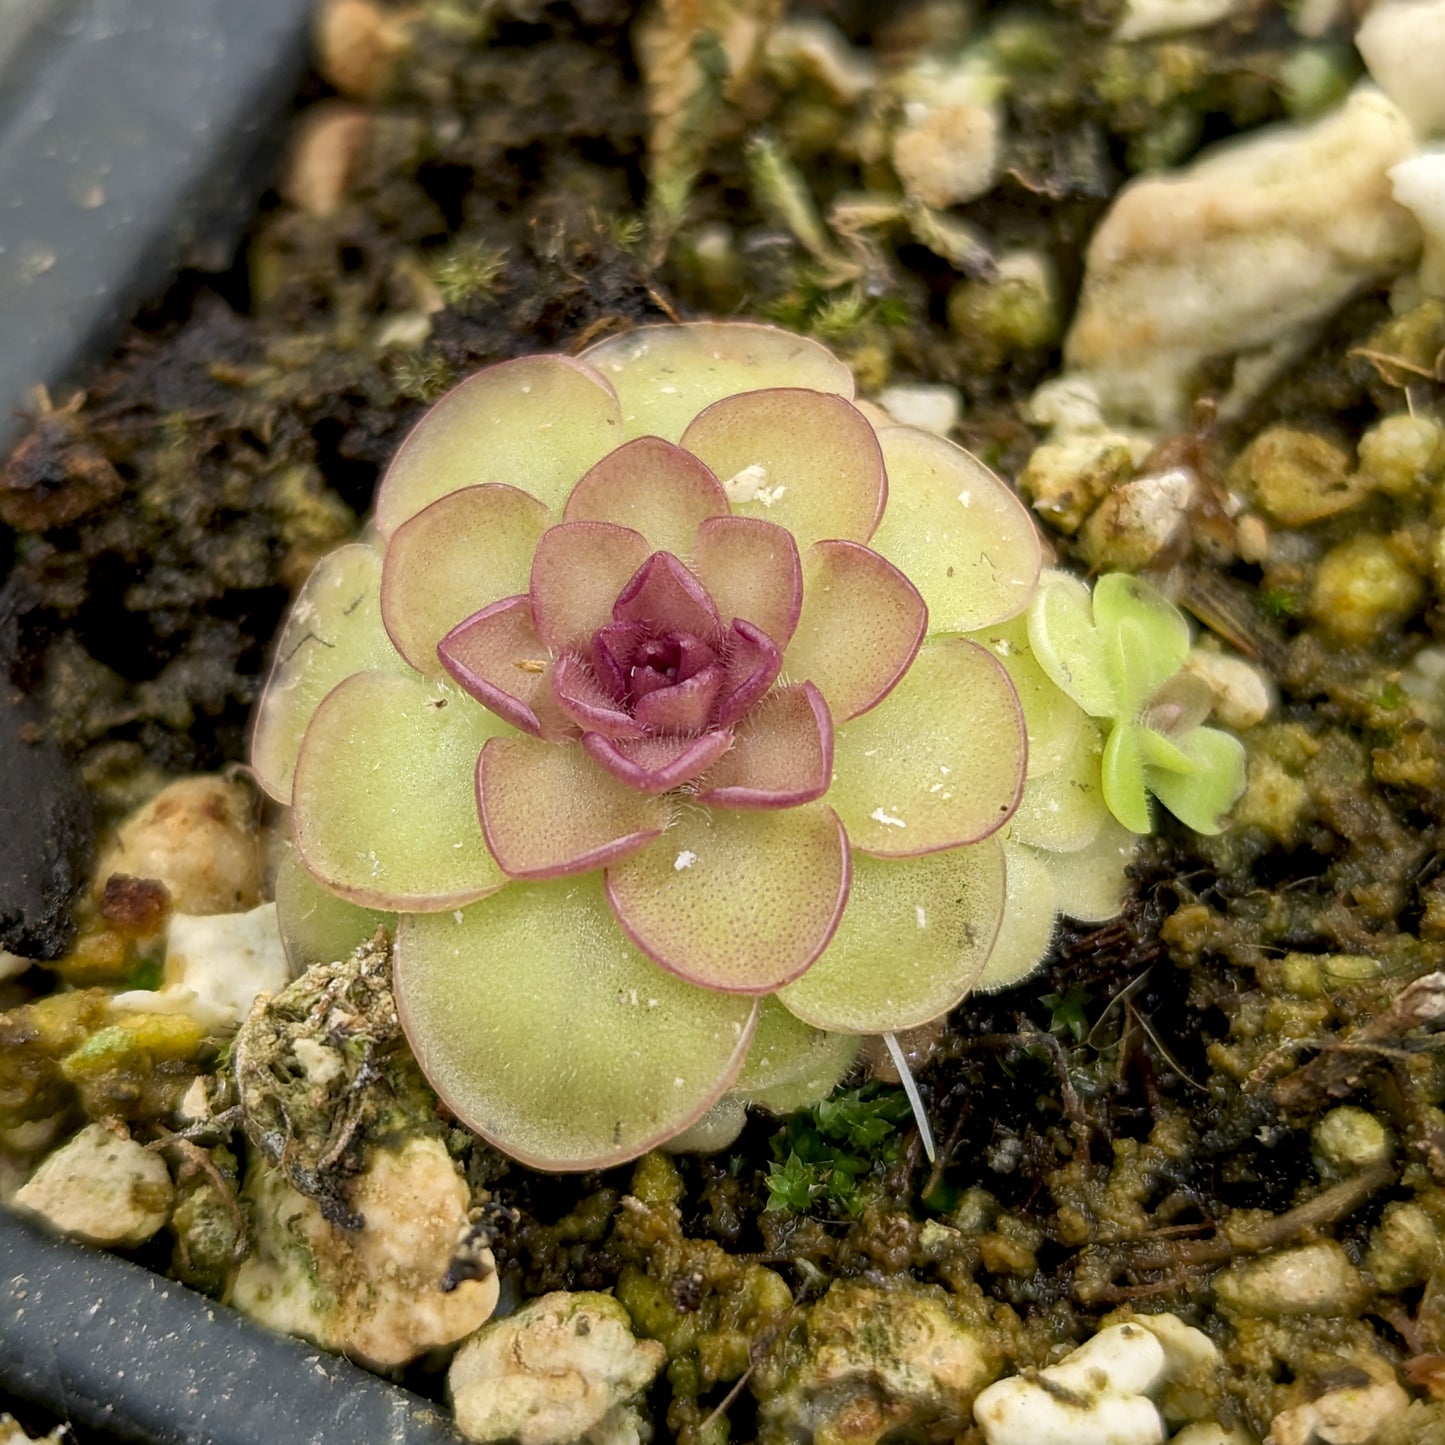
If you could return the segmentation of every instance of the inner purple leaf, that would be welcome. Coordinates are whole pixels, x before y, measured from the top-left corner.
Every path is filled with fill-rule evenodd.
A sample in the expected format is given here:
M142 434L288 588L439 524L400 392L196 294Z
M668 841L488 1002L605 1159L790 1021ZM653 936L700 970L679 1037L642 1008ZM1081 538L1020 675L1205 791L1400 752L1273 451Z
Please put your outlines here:
M732 733L726 730L715 730L694 738L652 737L616 742L599 734L589 733L582 736L583 747L602 768L630 786L645 793L654 794L670 791L692 780L710 768L732 746Z
M769 689L780 673L782 664L781 653L768 635L745 619L737 618L732 623L724 656L726 677L717 705L714 724L721 727L730 726L744 715Z
M678 558L660 550L649 557L623 588L614 605L613 614L616 621L639 621L649 623L657 632L686 633L705 638L717 638L721 630L721 622L716 608L707 591Z

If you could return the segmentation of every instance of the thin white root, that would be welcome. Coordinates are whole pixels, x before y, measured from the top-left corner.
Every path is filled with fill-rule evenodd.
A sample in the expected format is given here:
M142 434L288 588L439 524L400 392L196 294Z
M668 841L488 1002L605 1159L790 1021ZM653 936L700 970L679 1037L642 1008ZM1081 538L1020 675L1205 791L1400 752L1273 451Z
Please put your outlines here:
M930 1125L916 1084L903 1051L894 1034L890 1032L882 1035L900 1077L900 1081L908 1099L918 1127L923 1148L929 1163L936 1162L936 1148Z

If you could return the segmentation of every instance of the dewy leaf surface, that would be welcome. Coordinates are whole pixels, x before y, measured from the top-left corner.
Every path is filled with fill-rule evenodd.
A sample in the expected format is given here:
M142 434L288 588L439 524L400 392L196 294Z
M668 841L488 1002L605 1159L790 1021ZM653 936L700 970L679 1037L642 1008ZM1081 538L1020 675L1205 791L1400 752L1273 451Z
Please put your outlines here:
M449 684L379 672L359 672L335 688L323 701L308 728L296 771L292 817L296 845L307 867L328 888L365 907L399 911L430 911L466 904L501 886L507 880L481 838L470 782L482 744L512 729Z
M737 513L784 525L792 532L800 550L825 537L868 542L881 517L888 488L876 433L859 411L840 396L788 387L726 397L699 414L683 433L682 444L701 458L720 479Z
M784 655L784 671L791 679L812 681L822 692L836 721L843 722L876 706L903 675L921 644L928 622L927 610L917 590L896 567L871 549L852 542L824 540L810 548L804 560L803 608L792 641Z
M636 945L666 969L705 987L745 993L768 993L798 975L818 956L833 932L847 895L849 870L847 839L832 810L820 802L797 807L757 812L683 810L661 840L607 868L608 897L619 920Z
M1106 801L1111 812L1125 827L1138 834L1147 834L1153 829L1143 755L1140 744L1141 727L1133 722L1120 722L1109 732L1101 763L1102 784Z
M614 386L620 402L625 438L652 434L677 443L691 419L713 402L736 393L775 387L803 387L852 399L854 380L848 368L817 342L767 325L700 322L682 326L662 325L645 327L601 341L583 352L580 359L594 367Z
M552 703L552 664L550 651L537 637L529 598L523 594L499 600L457 625L438 643L438 658L446 673L467 693L514 726L531 734L554 733L566 723Z
M1091 716L1101 718L1118 716L1119 704L1103 642L1095 626L1089 589L1081 580L1052 569L1042 575L1035 600L1028 613L1028 636L1035 659L1051 680Z
M441 677L444 671L435 651L439 641L461 622L499 599L527 592L533 554L549 519L545 507L521 490L495 484L452 492L416 515L396 530L386 551L382 580L382 614L387 629L398 650L415 669L427 676Z
M1165 807L1189 827L1202 834L1213 834L1221 831L1223 817L1239 798L1245 787L1245 751L1240 741L1231 734L1213 728L1199 727L1178 740L1180 747L1194 763L1198 771L1188 774L1149 768L1146 775L1149 786Z
M619 594L650 555L646 539L637 531L607 522L581 521L556 525L543 534L532 561L531 593L535 626L539 637L556 652L569 648L587 656L593 633L613 619L613 608Z
M728 808L765 808L790 807L822 797L830 785L833 759L833 732L827 706L811 682L773 689L744 716L734 730L733 744L702 781L698 800L705 805Z
M1031 780L1054 771L1070 756L1085 725L1086 714L1074 700L1059 689L1036 660L1030 644L1026 617L1019 616L973 633L970 639L989 649L1007 670L1023 706L1028 738L1028 775Z
M438 1095L465 1124L513 1157L539 1170L601 1169L635 1157L697 1120L730 1084L742 1062L754 1026L755 1000L702 990L663 973L626 942L603 899L600 874L541 884L517 884L461 913L404 917L397 934L394 969L399 1011L412 1048Z
M1098 579L1094 586L1092 606L1096 629L1104 643L1106 661L1112 670L1120 717L1133 717L1147 704L1156 691L1181 669L1190 647L1190 627L1182 614L1149 583L1125 573L1110 573Z
M1093 839L1110 814L1104 797L1100 772L1104 738L1098 724L1088 719L1068 757L1053 772L1028 780L1020 805L1010 823L1011 835L1020 842L1053 851L1071 851L1084 847Z
M275 894L278 922L284 949L294 974L298 975L314 964L345 960L358 946L371 938L379 926L394 924L394 915L354 905L321 886L306 869L293 846L286 848L277 870Z
M378 669L403 674L409 671L383 627L379 599L382 575L382 555L365 544L353 544L329 553L317 565L299 593L279 639L271 674L262 697L253 734L251 761L258 783L274 799L289 804L296 761L306 726L321 700L339 683L359 670Z
M1010 987L1028 977L1048 951L1056 925L1060 895L1050 868L1039 854L1027 847L1009 840L1004 846L1006 883L1003 915L990 957L975 984L975 989L990 992Z
M773 997L761 998L757 1028L744 1065L732 1087L732 1093L777 1113L787 1113L819 1101L833 1090L852 1065L862 1041L856 1036L819 1030L801 1021Z
M1113 817L1108 816L1089 846L1075 852L1050 855L1046 862L1056 888L1061 911L1082 922L1097 923L1116 917L1122 910L1128 889L1127 868L1138 850L1138 839Z
M786 646L797 625L802 598L802 570L796 543L787 529L751 517L712 518L699 527L691 559L693 571L711 596L723 623L742 617L766 634L780 649Z
M910 859L892 860L856 855L848 906L832 942L810 970L779 993L787 1009L817 1027L848 1033L881 1033L911 1028L943 1015L965 995L987 962L1004 908L1005 878L1002 848L994 837L977 844Z
M615 523L642 533L652 550L662 550L686 557L699 527L708 518L728 515L727 495L713 473L690 452L652 435L628 442L602 459L579 481L565 505L565 521L593 520Z
M590 367L559 355L524 357L493 366L463 381L430 409L400 447L382 481L376 498L375 523L382 536L389 538L402 523L448 493L476 485L499 482L526 491L557 514L575 483L590 467L624 440L616 395L607 381Z
M835 730L835 781L827 799L837 810L855 847L884 856L911 856L980 840L1000 828L1014 811L1022 791L1026 747L1023 721L1016 695L1004 669L987 650L963 639L929 637L901 682L881 705Z
M912 427L885 427L878 433L889 478L888 508L870 545L908 575L928 606L931 632L969 632L1020 613L1031 601L1041 568L1041 544L1032 520L1020 499L981 462L943 438Z
M595 765L579 743L556 743L515 735L489 740L476 764L476 796L486 842L503 870L512 877L550 878L600 867L607 861L640 848L662 831L668 815L663 800L640 793Z

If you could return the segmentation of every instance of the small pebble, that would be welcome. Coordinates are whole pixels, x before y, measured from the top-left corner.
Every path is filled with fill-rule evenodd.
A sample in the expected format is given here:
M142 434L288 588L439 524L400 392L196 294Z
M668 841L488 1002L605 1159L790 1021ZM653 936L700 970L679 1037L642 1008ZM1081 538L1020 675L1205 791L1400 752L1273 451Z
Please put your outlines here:
M133 1248L147 1241L166 1223L175 1196L167 1168L160 1155L99 1123L88 1125L47 1158L14 1197L15 1207L40 1219L68 1237L99 1246Z

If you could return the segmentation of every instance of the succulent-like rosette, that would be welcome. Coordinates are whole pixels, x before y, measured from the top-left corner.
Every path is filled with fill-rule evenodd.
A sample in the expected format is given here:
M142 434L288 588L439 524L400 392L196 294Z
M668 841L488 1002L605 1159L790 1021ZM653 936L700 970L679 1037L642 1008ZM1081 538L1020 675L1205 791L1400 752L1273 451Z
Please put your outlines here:
M1014 812L1054 773L1099 792L1087 718L1029 657L1023 618L1040 576L1040 540L1015 494L965 451L853 401L852 375L820 345L763 326L706 323L646 329L593 347L576 360L542 355L490 367L442 398L404 443L380 486L372 536L323 560L296 601L258 717L252 763L266 790L291 806L295 854L277 886L284 931L300 958L324 955L396 913L395 980L403 1022L423 1070L457 1116L510 1154L542 1168L589 1168L622 1161L751 1099L786 1109L822 1096L853 1059L857 1035L915 1027L949 1010L989 967L996 983L1030 968L1047 945L1051 910L1039 944L1005 916L1038 912L1009 882L1003 838ZM1091 821L1040 845L1060 855L1096 844L1102 808ZM1116 901L1121 865L1117 842L1096 895ZM1038 841L1008 841L1022 858Z

